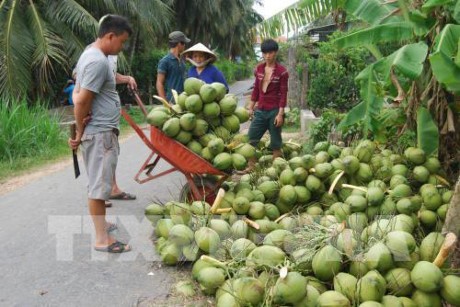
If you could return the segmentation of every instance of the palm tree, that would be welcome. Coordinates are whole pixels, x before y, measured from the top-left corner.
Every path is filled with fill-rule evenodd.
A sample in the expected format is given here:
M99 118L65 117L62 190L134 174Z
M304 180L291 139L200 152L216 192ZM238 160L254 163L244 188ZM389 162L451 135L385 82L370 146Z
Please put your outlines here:
M174 4L174 10L176 13L176 23L180 29L186 33L196 42L201 42L214 48L218 48L222 50L231 57L235 52L247 53L252 52L252 44L255 39L255 35L251 30L258 22L262 21L262 17L254 11L253 6L255 2L261 0L198 0L194 1L180 0L176 0Z
M171 1L151 0L133 0L129 1L115 0L21 0L2 0L0 7L0 98L4 101L19 99L28 96L34 99L49 95L57 73L62 70L69 71L86 45L95 39L98 19L108 13L115 13L128 17L133 24L136 31L135 39L142 37L153 39L145 41L152 41L156 34L163 35L167 31L172 14L170 7Z

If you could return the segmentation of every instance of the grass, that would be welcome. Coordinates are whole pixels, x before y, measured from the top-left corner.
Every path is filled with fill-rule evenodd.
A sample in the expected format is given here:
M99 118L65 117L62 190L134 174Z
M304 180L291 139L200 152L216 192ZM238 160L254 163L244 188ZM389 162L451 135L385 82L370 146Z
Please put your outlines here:
M57 118L49 115L46 104L40 102L30 108L23 100L10 103L4 103L0 104L0 181L4 181L7 178L17 175L41 165L49 161L62 157L65 153L69 154L67 143L67 137L61 127Z
M45 165L56 162L60 160L70 158L70 150L67 144L68 135L68 129L60 124L60 115L49 111L46 104L40 102L33 106L28 106L24 101L18 102L17 101L11 104L3 103L0 104L0 183L5 181L12 177L21 175L39 168ZM137 123L144 123L144 117L139 108L133 106L128 112ZM133 131L127 122L122 117L120 125L122 134L129 133Z

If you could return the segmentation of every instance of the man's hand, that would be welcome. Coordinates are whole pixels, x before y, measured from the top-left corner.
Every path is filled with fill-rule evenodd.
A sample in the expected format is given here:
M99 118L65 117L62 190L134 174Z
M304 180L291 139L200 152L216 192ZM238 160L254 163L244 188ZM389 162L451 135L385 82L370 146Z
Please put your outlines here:
M137 84L135 79L133 78L135 77L128 76L128 83L127 81L128 88L134 91L138 90L137 89Z
M254 108L253 110L252 108L248 110L249 115L249 119L252 120L254 116Z
M284 114L280 113L278 113L275 119L274 124L277 127L281 127L283 125L284 121Z
M74 150L77 150L81 142L81 138L82 136L81 132L77 131L76 130L76 135L75 139L69 138L68 141L69 147Z

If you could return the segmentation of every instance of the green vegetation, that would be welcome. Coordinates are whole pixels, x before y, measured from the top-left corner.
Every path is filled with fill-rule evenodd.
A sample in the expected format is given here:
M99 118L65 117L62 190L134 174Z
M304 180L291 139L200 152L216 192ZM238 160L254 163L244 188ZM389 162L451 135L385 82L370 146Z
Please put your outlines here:
M57 118L49 115L46 104L41 102L31 107L26 105L25 101L11 103L12 105L5 103L0 103L0 180L5 178L62 156L70 151L67 145L67 136L66 131L62 129Z

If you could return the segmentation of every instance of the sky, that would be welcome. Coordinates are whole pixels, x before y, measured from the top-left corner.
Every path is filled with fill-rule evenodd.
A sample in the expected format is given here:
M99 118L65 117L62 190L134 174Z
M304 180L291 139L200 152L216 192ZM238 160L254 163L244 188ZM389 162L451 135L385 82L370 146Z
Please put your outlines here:
M275 14L294 3L298 2L300 0L262 0L263 4L263 7L256 5L254 7L255 10L265 18L268 18Z

